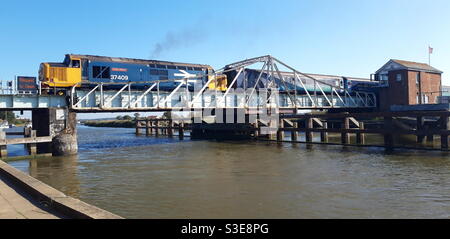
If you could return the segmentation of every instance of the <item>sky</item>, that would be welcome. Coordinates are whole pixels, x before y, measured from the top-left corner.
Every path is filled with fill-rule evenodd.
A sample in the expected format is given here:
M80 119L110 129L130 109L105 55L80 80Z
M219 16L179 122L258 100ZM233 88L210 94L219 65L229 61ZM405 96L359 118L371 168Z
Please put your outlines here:
M428 63L428 45L435 49L431 57L431 65L443 71L443 83L450 86L450 0L295 0L259 1L248 0L208 1L204 0L176 1L104 0L53 1L47 0L31 1L4 1L0 7L0 81L13 80L15 75L37 76L40 62L62 62L66 53L86 54L206 64L219 68L236 61L269 54L302 72L361 77L367 78L390 59L399 59Z

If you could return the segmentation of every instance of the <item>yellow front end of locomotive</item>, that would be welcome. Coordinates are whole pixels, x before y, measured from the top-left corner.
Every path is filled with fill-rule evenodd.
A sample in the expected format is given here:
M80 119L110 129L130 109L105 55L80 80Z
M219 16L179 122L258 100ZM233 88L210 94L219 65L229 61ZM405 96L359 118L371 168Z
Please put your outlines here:
M215 76L209 76L213 78L211 82L209 83L208 88L212 90L225 91L227 90L227 79L226 75L219 75Z
M81 67L79 59L71 59L71 63L67 66L62 64L48 63L42 63L40 67L39 78L43 85L49 87L70 87L75 85L81 82L82 77L81 76Z

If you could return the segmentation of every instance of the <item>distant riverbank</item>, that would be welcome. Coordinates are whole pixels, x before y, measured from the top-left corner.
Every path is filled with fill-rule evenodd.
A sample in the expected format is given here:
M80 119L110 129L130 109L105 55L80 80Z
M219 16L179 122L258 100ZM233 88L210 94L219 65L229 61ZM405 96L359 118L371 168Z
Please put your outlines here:
M134 128L135 126L135 121L133 120L87 120L82 122L84 125L92 127L104 127L123 128Z

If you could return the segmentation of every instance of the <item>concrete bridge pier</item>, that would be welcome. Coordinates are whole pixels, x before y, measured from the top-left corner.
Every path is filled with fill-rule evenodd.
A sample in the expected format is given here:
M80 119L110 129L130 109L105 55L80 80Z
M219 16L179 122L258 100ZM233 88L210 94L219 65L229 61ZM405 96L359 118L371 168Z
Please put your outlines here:
M37 153L41 154L46 153L51 153L55 156L60 156L77 154L78 150L77 140L76 119L76 113L70 111L66 108L48 108L44 109L36 109L32 110L32 118L33 130L36 130L36 136L52 136L52 142L39 144L37 146Z

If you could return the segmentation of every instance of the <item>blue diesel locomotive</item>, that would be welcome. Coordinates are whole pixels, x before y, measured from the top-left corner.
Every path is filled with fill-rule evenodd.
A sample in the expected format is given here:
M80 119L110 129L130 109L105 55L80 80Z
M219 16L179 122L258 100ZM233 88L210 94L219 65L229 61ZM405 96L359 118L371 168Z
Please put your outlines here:
M208 65L181 63L162 61L134 59L87 55L79 55L67 54L63 63L42 63L39 72L39 78L42 88L55 93L62 95L70 88L74 86L81 87L92 87L93 84L104 83L114 83L112 84L106 84L106 87L114 88L114 84L118 85L132 83L133 87L148 87L158 80L160 83L160 89L167 90L174 89L179 83L181 79L189 77L188 83L190 85L196 82L205 83L214 78L212 67ZM218 75L217 79L213 79L208 87L222 91L226 90L226 77Z

